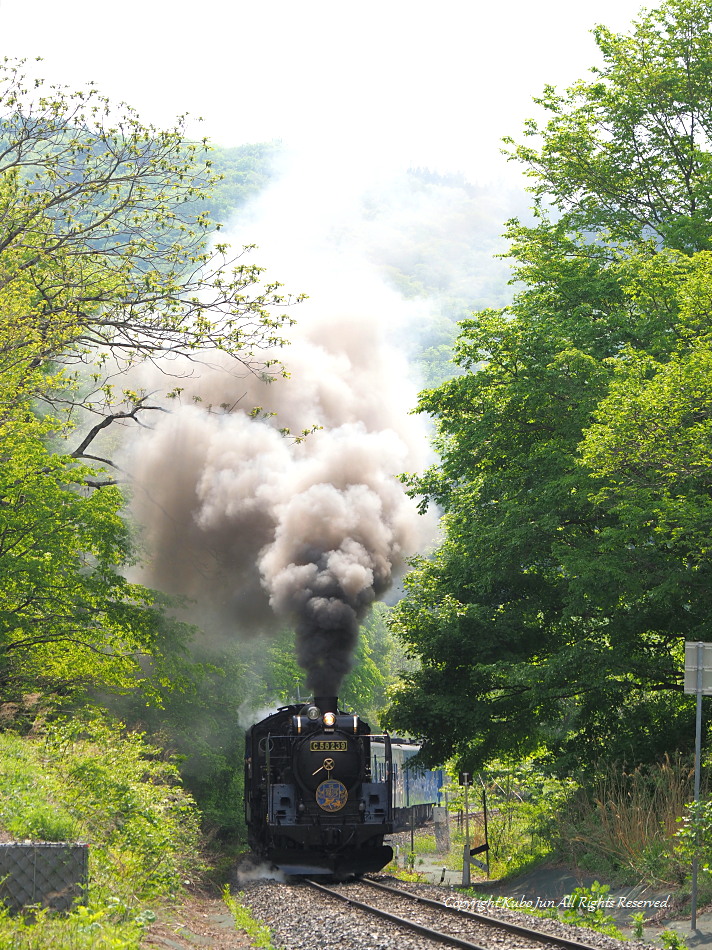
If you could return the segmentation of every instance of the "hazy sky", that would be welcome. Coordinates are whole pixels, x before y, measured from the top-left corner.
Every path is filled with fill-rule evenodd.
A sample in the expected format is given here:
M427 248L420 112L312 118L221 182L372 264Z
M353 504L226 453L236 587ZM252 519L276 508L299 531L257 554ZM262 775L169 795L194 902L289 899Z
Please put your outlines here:
M595 6L563 0L476 2L472 0L361 0L356 4L331 0L214 0L210 3L180 0L123 0L119 3L101 3L91 0L0 0L0 56L44 57L38 71L48 79L75 85L92 80L106 95L132 103L146 120L168 125L179 112L205 117L201 132L224 146L278 138L297 149L317 149L347 163L381 167L422 165L466 172L472 178L497 177L505 172L505 160L499 156L499 141L504 134L518 134L523 118L533 113L531 98L548 82L562 86L582 76L598 55L589 31L596 21L624 31L641 7L637 0L597 0Z

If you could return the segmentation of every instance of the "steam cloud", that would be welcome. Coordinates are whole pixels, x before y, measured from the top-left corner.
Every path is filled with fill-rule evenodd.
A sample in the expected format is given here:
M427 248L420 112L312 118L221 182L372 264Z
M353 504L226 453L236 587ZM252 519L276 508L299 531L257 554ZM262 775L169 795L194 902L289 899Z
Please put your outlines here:
M351 669L359 625L372 602L386 593L405 558L422 540L423 522L395 476L422 462L423 425L406 413L415 400L399 355L383 338L371 299L368 311L356 302L336 320L310 316L284 355L291 377L268 385L251 378L235 378L224 364L183 380L182 405L163 418L135 444L131 464L136 482L135 514L144 527L152 562L145 580L166 591L186 595L196 601L194 620L227 633L268 631L276 618L289 618L296 628L298 661L307 673L308 686L317 695L337 695L343 676ZM280 433L278 427L287 426L296 433L314 424L323 427L299 442ZM396 309L404 303L380 287L380 304ZM249 412L257 404L265 411L256 416ZM150 389L152 379L141 380ZM201 404L191 402L200 393Z

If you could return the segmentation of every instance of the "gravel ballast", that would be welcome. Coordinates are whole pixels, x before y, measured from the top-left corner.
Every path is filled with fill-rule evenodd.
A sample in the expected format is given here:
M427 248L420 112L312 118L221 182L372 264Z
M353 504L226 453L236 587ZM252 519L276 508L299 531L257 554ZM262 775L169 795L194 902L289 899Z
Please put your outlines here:
M380 950L429 950L443 945L352 908L301 883L281 883L273 881L256 881L244 885L239 900L272 929L275 935L275 945L290 950ZM481 902L473 901L473 907L465 907L492 919L513 922L542 932L565 937L601 950L630 950L631 944L582 928L570 926L548 918L539 918L501 907L482 908ZM534 947L534 941L469 921L466 930L458 935L477 944L498 950ZM391 913L405 917L411 917L418 912L399 905L395 896L384 895L378 900L371 889L355 884L339 885L340 890L357 900L383 907ZM454 904L463 904L462 896L456 891L428 885L411 884L380 876L382 882L415 894ZM424 919L423 923L438 929L437 919Z

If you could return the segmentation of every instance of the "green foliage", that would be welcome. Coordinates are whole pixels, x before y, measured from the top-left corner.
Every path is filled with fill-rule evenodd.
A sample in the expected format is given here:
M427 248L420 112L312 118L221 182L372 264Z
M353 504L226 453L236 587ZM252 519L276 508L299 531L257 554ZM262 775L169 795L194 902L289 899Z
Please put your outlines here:
M164 598L126 580L120 570L135 561L128 530L121 516L124 501L116 487L107 487L96 493L83 488L93 472L74 458L50 453L40 436L48 428L31 418L0 425L0 669L0 677L6 700L34 690L70 694L92 687L120 690L132 689L141 681L150 693L162 671L159 656L170 648L179 650L188 637L188 629L162 616ZM158 664L148 671L140 661L149 654L155 656Z
M693 734L693 703L681 690L682 643L686 639L708 639L710 613L709 399L712 275L708 253L712 162L708 148L712 95L711 3L707 0L669 0L637 22L630 36L616 36L601 27L596 33L605 64L563 95L548 88L539 102L550 117L547 125L528 124L524 134L540 143L513 148L515 156L528 165L537 202L535 226L510 221L508 233L519 291L505 311L487 310L463 323L454 358L462 374L421 395L419 409L435 418L440 463L407 482L413 495L443 508L444 540L431 559L416 558L391 624L421 667L407 672L388 712L389 725L431 741L424 755L432 765L453 755L471 772L497 756L518 757L544 747L559 774L592 774L604 762L659 762L667 751L689 751Z
M393 726L440 737L433 761L458 753L474 769L495 754L525 754L543 743L576 760L593 761L604 747L623 758L644 734L654 743L659 734L644 717L662 721L654 691L648 705L632 699L631 690L660 689L662 661L644 645L631 649L630 640L647 630L649 618L630 613L629 604L614 595L621 567L604 546L605 515L590 498L597 484L578 461L578 444L613 374L607 360L631 338L625 280L633 263L609 273L599 248L586 246L573 257L569 243L553 230L546 230L547 245L527 252L530 287L519 294L509 314L485 313L463 325L456 358L466 373L421 396L421 408L436 416L441 464L411 482L412 491L444 507L445 541L431 560L417 559L406 581L407 596L394 611L394 628L423 663L421 669L408 674L391 712ZM670 643L680 642L667 625L648 636ZM679 729L684 734L690 705L682 702ZM678 681L672 656L667 662L668 682ZM629 705L630 730L616 710ZM550 285L567 287L561 300Z
M688 950L688 945L685 937L674 930L665 930L660 933L659 936L665 950Z
M700 859L699 869L706 875L712 875L712 862L708 858L712 844L712 796L703 794L699 801L689 801L684 812L678 818L679 826L676 832L675 851L678 859L684 868L689 868L696 854Z
M689 639L709 639L709 621L710 537L712 511L710 497L710 439L712 412L712 351L710 347L709 296L712 286L710 253L702 252L687 258L685 267L669 273L668 292L679 306L679 326L676 344L663 358L629 348L612 362L615 372L609 391L596 410L594 423L587 431L581 445L582 460L601 481L594 500L599 509L610 511L615 517L601 539L609 551L619 550L618 596L629 596L635 574L638 578L636 596L644 596L650 607L676 615L675 628ZM679 647L674 660L680 661ZM656 262L659 275L662 262Z
M41 840L53 842L75 840L80 837L81 826L69 809L59 804L62 780L54 773L43 770L33 745L11 733L1 733L0 739L0 825L16 840Z
M623 935L616 925L615 918L604 911L610 890L610 886L594 881L590 888L583 887L575 888L571 895L566 895L563 902L564 909L560 916L564 922L578 926L582 926L622 940Z
M437 852L437 846L435 834L419 833L414 836L414 855L432 854Z
M280 151L279 142L251 144L228 148L213 145L210 151L210 159L215 176L221 176L212 186L209 194L204 200L204 209L214 222L224 222L243 208L245 204L267 186L274 176L274 167Z
M625 884L636 884L643 881L651 885L679 885L685 875L686 867L675 841L675 833L690 797L693 774L689 761L678 759L627 771L611 765L591 787L581 788L568 797L553 829L552 842L560 858L583 869Z
M468 791L468 810L476 813L470 820L471 841L477 844L484 843L484 805L486 800L488 812L487 836L490 847L488 856L491 877L510 877L542 861L553 852L560 813L577 787L570 779L559 779L549 775L536 756L513 765L496 760L475 777L475 783ZM449 783L443 789L448 801L452 842L450 866L460 868L465 838L462 816L464 808L464 788L457 783L456 771L452 771Z
M543 139L543 146L514 145L513 156L525 163L534 182L532 189L537 198L562 210L570 228L606 234L615 240L635 243L649 238L686 251L707 247L712 236L709 141L712 130L712 83L710 79L712 8L707 0L668 0L655 9L643 12L630 35L618 35L599 25L594 34L603 59L603 66L591 70L592 80L578 82L562 94L548 85L538 102L549 116L545 126L529 120L524 136Z
M644 938L644 932L645 914L641 912L631 914L631 917L633 933L635 938L642 941Z
M424 883L426 879L422 872L417 871L410 867L399 867L394 863L390 863L384 870L384 872L402 881L410 883Z
M177 757L185 787L199 804L204 830L210 836L219 835L221 843L239 841L244 830L243 809L244 734L241 721L242 707L254 686L255 674L251 672L249 654L245 654L244 645L236 642L221 649L210 649L206 642L194 643L192 659L181 668L185 686L180 690L167 688L161 692L161 702L147 706L142 693L111 699L110 705L116 714L136 728L145 731Z
M144 125L131 107L113 105L93 88L72 92L61 86L27 82L20 62L5 60L0 69L0 222L0 293L29 296L28 305L16 316L15 325L29 329L34 350L30 360L93 364L95 389L81 401L97 408L113 396L104 376L115 372L107 367L107 350L123 367L162 354L220 349L253 371L269 371L274 361L263 354L265 348L281 343L280 328L290 321L280 310L285 301L275 284L263 284L260 268L230 257L226 244L209 251L208 240L213 227L204 206L218 177L213 172L207 144L185 144L182 123L165 131ZM10 348L17 360L26 359L27 336L22 335Z
M546 774L534 758L513 766L508 766L501 762L493 762L481 775L486 791L489 816L488 827L490 870L493 875L511 875L547 857L552 852L552 841L559 813L575 788L571 780L561 780Z
M183 884L200 872L198 818L194 804L182 789L176 767L138 734L128 734L107 720L78 718L46 727L42 735L22 738L9 732L0 733L0 829L18 839L79 840L89 844L89 877L88 904L59 919L45 911L31 917L0 915L0 947L44 949L59 946L81 950L86 947L120 950L137 948L143 928L154 918L146 903L163 900L181 892Z
M126 911L142 903L176 892L184 880L199 871L194 857L199 843L195 806L180 786L177 769L138 734L124 734L120 727L105 721L76 719L48 727L43 738L21 738L11 733L0 733L0 788L3 794L0 827L20 839L37 837L47 829L56 831L51 840L79 839L90 843L91 906L103 907L118 901ZM49 816L55 815L53 827Z
M0 907L0 950L93 950L138 950L144 930L144 919L129 920L120 923L112 920L109 910L92 910L80 905L67 915L55 916L46 911L39 911L26 918L21 915L9 915L4 907Z

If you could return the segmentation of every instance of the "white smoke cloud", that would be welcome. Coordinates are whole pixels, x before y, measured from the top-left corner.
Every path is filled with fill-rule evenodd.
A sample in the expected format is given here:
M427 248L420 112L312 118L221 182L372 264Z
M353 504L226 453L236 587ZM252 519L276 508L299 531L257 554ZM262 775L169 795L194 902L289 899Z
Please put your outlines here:
M286 618L296 627L298 659L315 694L335 694L351 665L359 624L372 602L385 594L406 562L432 531L432 523L420 517L396 476L422 466L428 451L424 422L408 412L415 402L417 385L396 338L424 305L407 303L383 282L375 268L354 250L333 215L306 215L304 208L286 204L286 195L303 194L292 182L287 188L283 181L259 200L247 230L263 243L259 258L292 289L310 292L310 300L298 307L290 346L281 354L290 376L267 385L254 378L234 375L227 359L219 355L189 375L192 368L175 363L172 370L185 373L181 402L134 442L129 463L136 483L134 513L143 525L151 559L144 580L172 593L184 594L196 602L192 618L218 626L227 635L268 630ZM319 426L302 441L279 433L282 426L296 432ZM153 389L152 371L145 368L136 383ZM241 244L243 234L232 234L234 244ZM308 221L296 231L289 224Z

